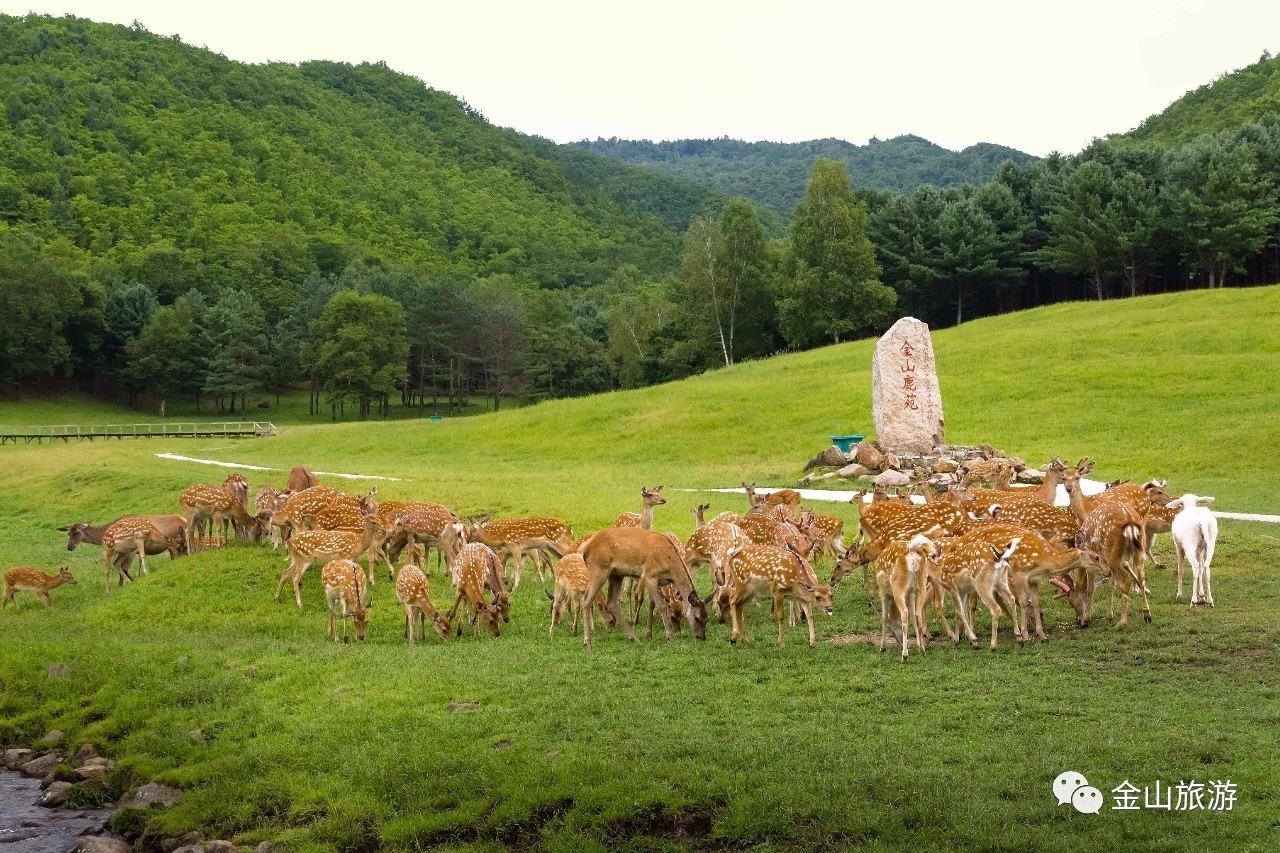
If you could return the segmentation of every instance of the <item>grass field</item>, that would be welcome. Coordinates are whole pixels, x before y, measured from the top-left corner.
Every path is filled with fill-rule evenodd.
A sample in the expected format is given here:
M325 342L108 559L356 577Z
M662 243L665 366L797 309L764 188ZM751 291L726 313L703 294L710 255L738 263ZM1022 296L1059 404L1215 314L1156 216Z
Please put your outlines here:
M294 427L273 440L141 442L0 450L8 510L0 535L7 565L72 566L81 584L54 591L54 606L0 614L0 741L28 743L53 726L98 743L130 774L180 785L186 794L175 808L145 815L153 838L201 827L209 836L281 842L289 850L551 849L893 849L1039 849L1266 850L1280 847L1276 733L1280 728L1280 586L1274 571L1280 528L1224 521L1214 568L1215 610L1174 604L1172 571L1151 571L1155 623L1116 633L1103 613L1087 631L1073 628L1067 606L1046 604L1052 642L1017 649L1007 628L995 654L937 644L904 665L860 639L879 625L858 582L838 589L835 617L818 617L819 648L808 649L798 628L778 650L767 608L748 608L749 644L730 647L727 626L710 625L707 642L629 642L605 631L590 654L566 630L547 638L547 602L528 572L501 638L403 646L400 611L384 575L376 589L369 642L345 647L326 640L318 569L305 577L303 610L270 599L284 559L244 544L170 563L157 557L152 575L105 595L98 548L67 553L55 525L127 512L171 511L187 483L221 481L227 470L154 458L157 451L276 467L307 466L405 479L380 485L379 497L431 497L465 512L557 515L586 532L639 505L639 485L667 484L656 526L688 534L701 487L790 483L831 432L869 431L869 341L737 366L670 386L534 406L492 416L444 421ZM950 441L989 442L1034 461L1092 455L1099 478L1169 476L1171 490L1216 495L1221 510L1275 512L1280 436L1280 287L1057 306L968 324L935 336ZM1110 790L1127 778L1137 786L1231 779L1240 793L1233 811L1112 811ZM1107 794L1107 808L1096 817L1055 805L1051 781L1070 768ZM711 495L712 510L746 506L742 497ZM447 604L449 585L435 575L434 598ZM69 668L65 679L46 676L53 662ZM1167 536L1156 551L1172 566Z

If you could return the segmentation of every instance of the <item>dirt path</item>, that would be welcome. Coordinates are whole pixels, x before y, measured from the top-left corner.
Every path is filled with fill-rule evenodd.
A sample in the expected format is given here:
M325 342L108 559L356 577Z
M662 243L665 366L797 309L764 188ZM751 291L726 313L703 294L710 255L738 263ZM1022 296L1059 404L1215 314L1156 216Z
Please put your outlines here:
M283 469L204 459L195 458L169 453L157 453L156 457L176 461L181 461L243 470L279 472ZM402 478L397 478L374 475L342 473L314 470L313 474L348 479L361 479L402 482Z

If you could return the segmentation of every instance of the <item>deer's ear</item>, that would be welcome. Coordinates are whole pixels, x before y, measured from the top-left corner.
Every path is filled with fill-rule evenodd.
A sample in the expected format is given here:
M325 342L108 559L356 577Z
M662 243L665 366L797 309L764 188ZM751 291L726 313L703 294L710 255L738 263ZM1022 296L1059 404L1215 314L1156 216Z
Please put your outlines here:
M1206 506L1211 503L1214 502L1215 498L1211 496L1206 496L1202 497L1197 497L1197 505L1202 506Z
M65 532L69 532L70 530L70 526L62 526L55 529L59 530L57 531Z

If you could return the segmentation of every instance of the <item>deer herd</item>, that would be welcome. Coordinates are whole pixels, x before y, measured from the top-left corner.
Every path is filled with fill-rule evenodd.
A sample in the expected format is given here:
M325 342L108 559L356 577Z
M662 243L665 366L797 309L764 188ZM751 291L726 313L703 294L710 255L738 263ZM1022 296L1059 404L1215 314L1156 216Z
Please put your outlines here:
M800 506L800 494L789 488L763 495L745 481L746 512L722 512L707 520L707 503L693 509L696 527L687 539L654 529L655 509L664 505L663 486L641 488L641 513L624 512L607 528L577 538L568 524L552 517L462 518L442 504L428 501L377 501L377 488L356 496L320 484L306 467L294 467L285 490L262 485L249 510L249 482L234 472L221 485L193 484L178 497L179 514L125 516L99 528L85 521L58 529L68 534L68 551L83 542L102 545L107 591L130 580L134 557L146 575L147 557L168 553L172 559L237 538L282 549L287 560L274 595L278 602L287 581L301 609L303 575L317 561L328 611L327 635L346 642L351 618L357 640L365 639L379 563L384 563L405 617L405 638L412 647L430 619L439 639L462 633L464 621L497 637L511 613L511 595L520 584L525 557L530 558L551 604L550 633L569 610L572 634L582 622L583 644L590 648L598 617L633 640L647 596L649 636L657 614L669 641L685 623L695 638L705 640L709 610L731 624L730 643L745 640L744 605L769 600L782 647L785 624L805 623L810 647L816 645L815 610L833 614L833 589L857 568L878 593L882 651L891 635L905 662L911 635L922 654L928 645L930 608L953 644L961 633L977 649L973 609L979 600L990 616L992 649L996 648L999 624L1007 616L1018 644L1028 641L1031 627L1046 641L1039 591L1045 582L1071 604L1080 628L1089 626L1096 590L1108 585L1108 617L1114 618L1114 592L1120 592L1118 628L1127 626L1131 597L1140 596L1143 620L1152 621L1146 569L1157 534L1174 535L1180 600L1184 555L1192 571L1191 605L1214 605L1209 577L1218 525L1205 507L1214 498L1168 494L1163 480L1140 485L1117 481L1098 494L1086 495L1081 482L1095 464L1086 457L1070 467L1055 457L1038 489L1012 486L1002 470L973 468L944 492L936 495L921 471L905 494L891 495L883 488L853 494L858 529L847 546L843 520ZM3 606L20 591L32 592L47 606L51 589L76 581L66 568L53 576L28 566L4 573ZM454 593L451 608L442 613L432 601L429 579L432 547ZM829 551L836 561L829 584L821 583L813 563ZM708 566L709 588L700 595L693 579L702 565ZM1070 499L1067 510L1053 505L1060 485ZM950 598L955 625L945 615Z

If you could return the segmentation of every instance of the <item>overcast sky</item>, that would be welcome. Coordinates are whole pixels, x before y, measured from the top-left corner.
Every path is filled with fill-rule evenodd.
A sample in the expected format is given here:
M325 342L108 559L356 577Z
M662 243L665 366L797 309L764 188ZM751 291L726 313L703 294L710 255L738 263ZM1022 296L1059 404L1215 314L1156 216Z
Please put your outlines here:
M622 4L605 0L476 0L328 3L154 0L0 0L0 11L74 15L127 24L136 19L153 31L245 61L379 61L465 99L494 123L563 142L598 137L669 139L729 136L737 139L788 141L835 137L859 144L912 132L955 150L983 140L1038 154L1077 151L1095 137L1128 130L1189 90L1258 59L1264 50L1280 53L1280 0L1073 1L859 2L647 0Z

